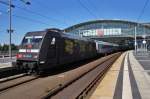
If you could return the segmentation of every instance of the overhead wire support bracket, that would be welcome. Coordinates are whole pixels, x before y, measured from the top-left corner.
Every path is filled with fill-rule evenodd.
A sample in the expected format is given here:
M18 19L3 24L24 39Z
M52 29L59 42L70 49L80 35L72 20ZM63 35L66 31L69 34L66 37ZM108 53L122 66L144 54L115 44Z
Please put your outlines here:
M5 5L9 6L9 3L2 1L0 1L0 3ZM11 7L14 8L15 8L15 5L11 4Z

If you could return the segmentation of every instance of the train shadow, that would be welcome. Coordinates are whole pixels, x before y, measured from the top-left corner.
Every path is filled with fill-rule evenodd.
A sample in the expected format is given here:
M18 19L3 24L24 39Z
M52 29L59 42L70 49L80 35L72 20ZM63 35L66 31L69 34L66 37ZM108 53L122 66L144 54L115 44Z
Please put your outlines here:
M76 62L74 62L72 63L59 66L58 65L56 69L56 67L51 69L45 70L41 75L40 73L40 77L44 77L56 75L67 72L68 71L73 70L82 66L97 59L102 57L103 56L99 56L89 59L83 60Z

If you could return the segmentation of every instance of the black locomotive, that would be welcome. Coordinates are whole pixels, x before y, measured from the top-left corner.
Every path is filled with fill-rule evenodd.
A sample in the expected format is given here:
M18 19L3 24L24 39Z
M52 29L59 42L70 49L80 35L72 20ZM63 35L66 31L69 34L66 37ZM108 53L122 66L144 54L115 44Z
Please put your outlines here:
M87 39L82 38L68 33L64 33L60 30L56 29L48 29L44 31L42 31L28 32L23 39L18 52L17 57L16 66L19 68L24 68L29 70L32 71L40 72L46 70L44 69L49 69L54 67L59 66L77 61L86 59L94 57L97 55L96 46L95 42L93 40Z

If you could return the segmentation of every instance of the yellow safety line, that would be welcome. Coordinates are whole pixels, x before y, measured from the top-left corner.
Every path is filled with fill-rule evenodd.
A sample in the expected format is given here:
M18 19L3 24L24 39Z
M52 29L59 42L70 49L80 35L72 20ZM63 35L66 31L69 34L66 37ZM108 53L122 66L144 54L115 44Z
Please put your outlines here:
M124 64L123 77L123 86L122 95L122 99L133 99L132 93L130 80L129 75L128 65L129 66L127 59L128 59L128 55L126 55L125 58Z
M115 85L116 87L117 80L121 66L125 55L125 53L123 53L116 61L112 66L105 76L96 89L90 98L91 99L113 99L114 94L115 90Z

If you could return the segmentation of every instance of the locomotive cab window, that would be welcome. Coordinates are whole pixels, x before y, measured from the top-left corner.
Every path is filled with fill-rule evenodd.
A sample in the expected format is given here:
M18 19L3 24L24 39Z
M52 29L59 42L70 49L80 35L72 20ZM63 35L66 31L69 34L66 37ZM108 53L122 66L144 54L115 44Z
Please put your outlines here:
M30 44L32 41L33 37L25 37L22 42L22 44Z

